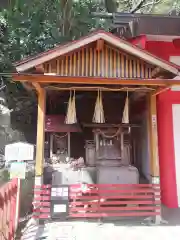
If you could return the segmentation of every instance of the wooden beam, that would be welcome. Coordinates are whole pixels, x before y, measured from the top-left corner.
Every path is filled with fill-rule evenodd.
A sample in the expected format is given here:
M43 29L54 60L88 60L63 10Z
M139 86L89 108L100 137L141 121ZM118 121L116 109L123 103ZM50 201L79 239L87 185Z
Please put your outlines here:
M44 89L42 88L41 87L39 83L33 83L33 84L37 91L38 95L38 107L37 126L37 131L36 150L36 165L35 172L36 176L42 176L43 172L44 154L44 135L45 119L46 93Z
M157 117L156 100L156 96L150 95L149 96L148 102L149 106L149 117L148 122L150 146L150 158L151 174L152 178L157 177L159 177L159 162L158 145L158 141L157 124Z
M162 88L163 87L159 88L152 93L153 96L156 96L163 92L167 91L171 88L169 87L164 87Z
M32 84L36 90L38 92L36 93L40 93L44 90L43 89L40 84L41 83L36 82L32 82Z
M36 72L39 73L44 73L45 72L43 64L41 64L36 66L35 65Z
M98 51L102 51L104 47L104 40L103 39L99 39L98 41L97 39L96 50Z
M21 83L25 89L29 92L31 92L33 89L32 84L28 82L21 82Z
M102 123L104 124L90 123L82 123L83 128L84 127L91 128L113 128L111 127L116 128L121 128L119 127L123 128L136 127L141 127L140 125L136 124L125 124L127 123L123 124L124 123L116 124L110 124L106 123L108 124L104 123L106 124Z
M101 91L124 92L137 92L145 94L148 92L153 91L157 90L156 89L151 87L125 87L123 86L118 88L116 87L108 87L92 86L77 86L65 87L62 85L58 86L54 86L51 85L43 87L48 90L57 91L68 91L72 90L81 91L96 91L101 90Z
M167 86L180 85L180 80L166 79L145 79L145 80L140 78L138 79L131 79L115 78L95 77L69 77L63 76L51 75L25 74L18 74L13 76L14 81L26 82L30 82L49 83L61 83L82 84L88 84L109 85L139 85L160 86Z
M159 67L155 67L152 72L152 74L151 72L152 77L156 77L158 74L159 73L161 72L161 68Z

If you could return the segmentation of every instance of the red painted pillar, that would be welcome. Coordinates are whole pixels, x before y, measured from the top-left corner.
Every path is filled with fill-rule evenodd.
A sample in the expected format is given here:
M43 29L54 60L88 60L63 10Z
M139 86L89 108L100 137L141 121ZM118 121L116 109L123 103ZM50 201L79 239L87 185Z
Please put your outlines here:
M176 168L175 149L174 145L173 120L173 114L172 110L173 104L180 104L180 91L173 91L169 90L169 91L164 92L159 95L157 101L157 111L158 133L159 154L160 170L160 176L162 203L168 207L173 208L177 208L178 206L177 181L176 177L177 173ZM179 173L180 175L180 168ZM180 138L179 141L180 143Z

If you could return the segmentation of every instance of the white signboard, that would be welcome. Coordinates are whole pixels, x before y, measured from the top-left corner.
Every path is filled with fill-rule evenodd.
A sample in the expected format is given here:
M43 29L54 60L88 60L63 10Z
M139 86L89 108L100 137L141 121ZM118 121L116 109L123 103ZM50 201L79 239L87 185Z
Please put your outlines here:
M12 164L11 162L10 173L10 178L12 179L17 178L21 179L25 179L26 175L26 163L22 162L13 162Z
M54 212L57 213L63 213L67 211L66 209L66 205L64 204L57 204L55 205L54 206Z
M51 191L51 196L54 197L68 197L68 188L66 187L62 187L64 188L57 187L59 188L52 188Z
M11 161L18 160L16 161L33 160L34 158L34 146L31 144L21 142L17 142L17 143L10 144L5 146L5 160L7 161Z

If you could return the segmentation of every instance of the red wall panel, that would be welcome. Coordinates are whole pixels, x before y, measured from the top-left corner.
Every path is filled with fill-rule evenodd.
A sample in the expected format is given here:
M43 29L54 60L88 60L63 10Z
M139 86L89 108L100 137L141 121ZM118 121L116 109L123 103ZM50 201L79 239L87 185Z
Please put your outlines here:
M153 54L166 60L169 60L169 56L180 56L180 47L175 47L173 43L173 42L154 41L148 41L147 40L145 49Z
M157 101L157 106L158 136L159 151L160 171L160 178L162 195L162 203L171 208L178 208L178 202L176 181L175 158L173 127L172 104L180 104L180 92L171 91L169 90L159 95ZM170 56L180 56L179 40L177 45L172 42L158 41L149 41L145 38L140 37L136 41L133 39L131 42L136 44L139 41L145 40L144 45L146 50L155 55L165 60L169 61Z
M172 113L172 104L180 104L180 92L173 92L169 90L169 91L162 93L158 96L157 102L157 106L158 136L159 151L160 169L160 178L162 195L162 203L171 208L177 208L178 206L177 194L176 181L175 160L174 149L173 126Z
M140 47L140 48L145 49L146 43L147 40L146 35L141 35L139 36L138 36L134 38L129 39L129 42Z

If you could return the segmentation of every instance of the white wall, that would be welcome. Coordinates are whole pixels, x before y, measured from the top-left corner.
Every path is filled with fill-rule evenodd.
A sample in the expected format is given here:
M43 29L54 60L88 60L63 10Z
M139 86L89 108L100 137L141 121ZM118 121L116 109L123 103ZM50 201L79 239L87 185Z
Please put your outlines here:
M174 104L172 105L173 121L173 130L174 144L175 162L176 182L177 192L178 202L178 206L180 206L180 104Z
M178 65L179 67L180 65L180 56L170 56L169 59L169 61L173 63Z

